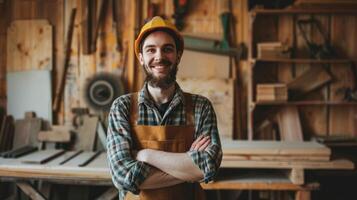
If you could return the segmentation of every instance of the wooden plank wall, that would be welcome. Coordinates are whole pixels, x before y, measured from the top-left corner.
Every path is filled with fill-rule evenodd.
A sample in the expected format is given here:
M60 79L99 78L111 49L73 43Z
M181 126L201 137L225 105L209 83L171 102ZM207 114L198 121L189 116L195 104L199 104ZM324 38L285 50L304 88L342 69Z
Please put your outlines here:
M134 37L147 15L147 7L149 2L158 4L158 15L163 15L170 18L174 12L173 1L153 0L119 1L122 8L123 16L120 22L123 29L123 52L116 51L116 46L115 29L111 16L112 9L107 10L105 20L105 24L101 27L99 32L96 52L88 55L81 54L83 46L81 37L83 16L81 7L83 4L83 0L14 0L11 1L0 1L1 18L0 19L0 43L1 51L6 50L6 29L13 20L24 19L47 19L53 27L54 37L53 62L53 92L57 87L63 72L64 56L64 48L69 19L72 8L77 8L77 13L71 49L71 55L69 72L66 78L65 96L64 105L56 120L60 124L71 123L72 117L71 108L76 107L84 107L83 90L86 79L96 73L101 72L117 72L125 65L127 72L127 84L130 91L135 91L141 88L144 78L143 71L136 61L133 49ZM186 26L183 31L200 35L209 35L216 38L221 38L222 30L219 17L221 0L196 0L198 1L192 2L188 14L185 18ZM237 0L232 2L232 9L234 17L235 29L236 34L235 38L236 42L243 42L247 35L245 27L247 27L247 0ZM1 83L6 83L5 77L6 73L6 52L1 52L0 57L0 79ZM6 97L5 84L1 84L0 89L0 97ZM100 1L96 1L99 8ZM112 4L107 7L112 8Z
M301 123L303 127L303 131L307 137L318 135L356 135L356 112L357 106L349 105L333 105L329 106L321 105L316 105L312 106L299 106ZM321 22L325 34L330 30L331 43L340 58L348 58L356 61L357 57L357 35L352 33L356 32L357 22L357 15L335 15L330 17L327 15L316 15L314 18ZM280 15L279 17L273 16L259 16L256 18L255 37L257 41L272 41L277 40L285 42L291 46L294 42L293 33L294 31L293 15ZM353 87L354 82L353 78L353 74L348 64L332 64L328 67L333 75L334 80L328 85L308 95L305 99L313 100L342 101L344 94L338 91L344 87ZM264 73L261 71L257 73L257 68L254 73L271 74L277 73L278 77L272 77L273 81L287 83L303 73L311 67L315 67L319 64L298 64L294 67L290 64L280 64L280 67L269 67L269 69L264 68ZM303 39L302 35L296 27L296 37L295 41L297 46L296 57L305 58L309 57L305 41ZM306 30L314 42L322 43L322 36L315 30ZM309 15L300 15L296 18L301 19L312 17ZM266 80L272 80L264 76ZM259 69L263 70L264 66ZM255 78L259 78L258 74Z
M6 28L3 28L7 26L9 13L7 8L9 3L9 1L0 1L0 107L6 108Z

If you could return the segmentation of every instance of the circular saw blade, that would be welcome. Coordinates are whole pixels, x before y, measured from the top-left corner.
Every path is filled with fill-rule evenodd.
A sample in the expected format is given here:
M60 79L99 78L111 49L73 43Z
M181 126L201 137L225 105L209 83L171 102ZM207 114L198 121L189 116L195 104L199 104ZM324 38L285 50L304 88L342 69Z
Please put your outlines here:
M109 110L114 99L123 94L124 94L124 88L120 77L109 73L101 73L95 75L87 80L85 87L85 100L88 106L93 109L97 111L107 111Z

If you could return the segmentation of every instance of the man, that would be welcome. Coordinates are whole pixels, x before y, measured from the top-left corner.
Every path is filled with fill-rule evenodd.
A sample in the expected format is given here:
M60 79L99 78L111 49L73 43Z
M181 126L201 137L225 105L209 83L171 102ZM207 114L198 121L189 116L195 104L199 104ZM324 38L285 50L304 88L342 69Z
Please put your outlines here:
M107 138L108 160L114 185L120 190L119 199L128 199L129 191L134 194L139 194L140 199L151 200L198 199L197 183L194 187L192 182L203 181L208 182L213 179L220 165L222 157L222 151L216 123L216 117L212 106L208 99L198 95L184 93L176 82L176 74L184 46L183 38L172 23L159 17L155 17L143 26L135 42L135 53L146 73L146 82L140 92L121 96L114 101L109 116L109 124Z

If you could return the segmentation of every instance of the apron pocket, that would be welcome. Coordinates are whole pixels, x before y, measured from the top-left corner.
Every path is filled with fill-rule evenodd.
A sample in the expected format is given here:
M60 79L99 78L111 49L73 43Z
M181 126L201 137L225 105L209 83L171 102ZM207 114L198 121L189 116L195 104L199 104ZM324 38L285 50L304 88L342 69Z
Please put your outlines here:
M144 148L152 149L170 152L184 152L186 151L185 146L185 141L183 140L165 140L161 141L149 140L142 140L141 142L141 146Z

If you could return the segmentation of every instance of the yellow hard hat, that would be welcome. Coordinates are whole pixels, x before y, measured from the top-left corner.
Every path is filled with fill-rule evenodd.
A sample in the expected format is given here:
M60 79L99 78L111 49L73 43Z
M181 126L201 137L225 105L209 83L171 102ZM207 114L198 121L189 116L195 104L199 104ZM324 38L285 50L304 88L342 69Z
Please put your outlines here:
M141 28L141 30L135 41L135 53L137 57L138 58L139 58L140 48L140 44L145 37L150 33L156 30L167 30L171 33L175 40L177 46L178 52L182 52L183 51L184 43L183 38L177 29L174 24L173 24L169 21L164 19L159 16L155 16Z

